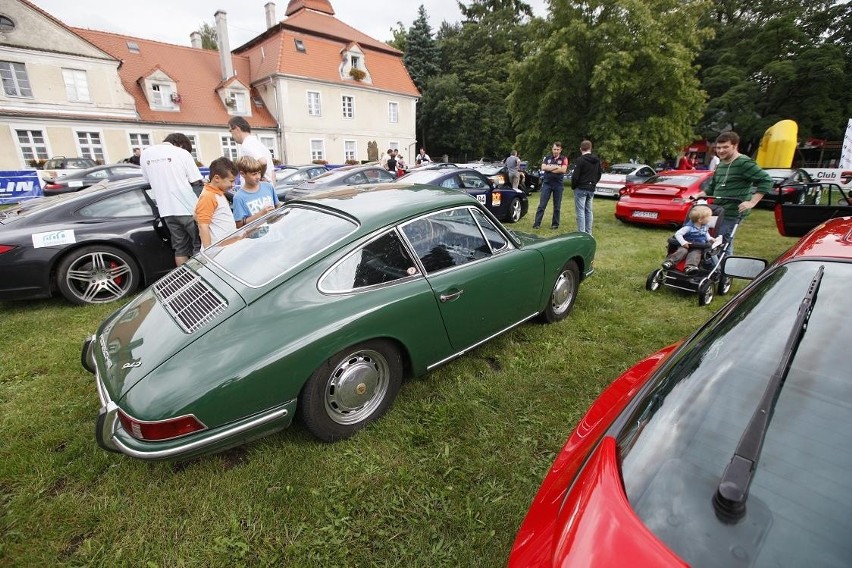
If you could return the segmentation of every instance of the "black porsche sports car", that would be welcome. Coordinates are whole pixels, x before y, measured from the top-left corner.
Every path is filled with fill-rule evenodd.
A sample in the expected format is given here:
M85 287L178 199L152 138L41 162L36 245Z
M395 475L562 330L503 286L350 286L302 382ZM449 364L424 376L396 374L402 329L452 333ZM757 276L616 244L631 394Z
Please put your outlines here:
M51 297L58 292L72 303L81 304L104 303L124 298L143 285L149 285L174 267L174 255L170 245L169 233L158 213L150 185L139 176L130 179L113 182L102 182L77 192L51 197L33 199L13 207L0 210L0 301Z

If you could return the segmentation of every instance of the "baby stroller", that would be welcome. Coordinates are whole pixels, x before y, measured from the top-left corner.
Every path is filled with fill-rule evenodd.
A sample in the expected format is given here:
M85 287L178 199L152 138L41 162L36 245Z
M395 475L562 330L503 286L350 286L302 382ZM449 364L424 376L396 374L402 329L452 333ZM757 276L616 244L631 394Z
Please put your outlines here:
M711 208L713 215L711 219L709 232L713 240L703 245L690 245L695 248L700 247L704 248L697 270L688 273L684 271L686 259L682 260L670 269L660 268L651 272L646 281L646 290L655 291L662 285L698 294L698 305L705 306L712 302L715 290L720 296L728 293L732 283L732 278L724 276L721 271L722 260L729 254L729 243L716 234L716 227L720 226L724 219L724 210L720 205L712 204L700 199L694 205L705 205ZM681 244L673 237L669 237L668 242L667 255L675 251ZM739 215L731 233L731 241L741 219Z

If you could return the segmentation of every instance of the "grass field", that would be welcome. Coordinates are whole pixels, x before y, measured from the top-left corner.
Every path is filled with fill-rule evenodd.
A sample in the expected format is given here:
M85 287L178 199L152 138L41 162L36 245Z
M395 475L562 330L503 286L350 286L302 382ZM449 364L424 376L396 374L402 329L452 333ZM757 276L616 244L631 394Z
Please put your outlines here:
M80 343L114 307L73 307L60 300L0 304L0 565L7 567L54 566L293 566L297 567L374 566L503 566L519 524L553 458L588 405L607 384L642 357L692 332L725 302L718 296L710 306L698 307L696 296L665 289L645 291L645 277L662 261L669 230L623 225L613 217L614 200L595 199L596 273L583 285L571 316L557 325L526 324L424 377L406 382L388 415L350 440L334 444L318 443L299 426L230 452L183 463L145 463L98 449L92 434L99 404L92 377L79 366ZM778 236L770 211L755 211L737 235L737 253L773 259L796 240ZM562 230L575 228L571 192L565 192ZM530 213L514 229L529 232L537 198L533 194ZM521 291L495 291L495 308ZM745 285L736 281L732 293Z

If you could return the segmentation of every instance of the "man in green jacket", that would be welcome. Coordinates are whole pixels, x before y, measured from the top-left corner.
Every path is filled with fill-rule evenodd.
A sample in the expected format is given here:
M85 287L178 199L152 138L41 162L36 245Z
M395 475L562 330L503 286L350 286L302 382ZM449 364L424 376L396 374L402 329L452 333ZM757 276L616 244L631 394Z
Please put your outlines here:
M725 240L730 242L733 228L740 213L745 217L752 208L759 202L763 195L771 191L773 183L771 177L750 158L738 152L739 137L734 131L720 133L716 140L715 150L720 162L715 170L709 186L706 191L696 196L696 198L704 195L730 198L734 199L719 199L719 203L725 210L724 222L716 229L716 234L724 236ZM731 243L727 252L733 254L733 244Z

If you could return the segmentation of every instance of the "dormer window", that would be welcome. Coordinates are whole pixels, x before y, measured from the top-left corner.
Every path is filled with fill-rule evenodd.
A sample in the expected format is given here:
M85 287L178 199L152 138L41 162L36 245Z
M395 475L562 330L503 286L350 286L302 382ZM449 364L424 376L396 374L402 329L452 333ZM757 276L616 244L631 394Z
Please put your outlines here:
M174 105L172 97L173 93L176 94L171 85L158 83L152 84L152 97L151 102L153 107L173 107Z
M341 78L345 80L352 80L359 82L372 83L371 78L363 52L356 43L351 43L346 50L342 50L342 58L340 68Z

